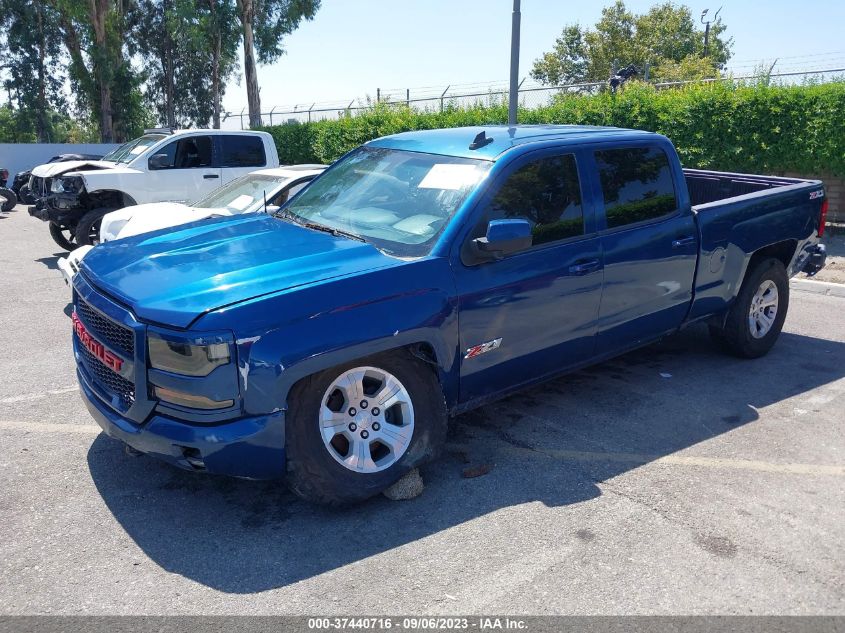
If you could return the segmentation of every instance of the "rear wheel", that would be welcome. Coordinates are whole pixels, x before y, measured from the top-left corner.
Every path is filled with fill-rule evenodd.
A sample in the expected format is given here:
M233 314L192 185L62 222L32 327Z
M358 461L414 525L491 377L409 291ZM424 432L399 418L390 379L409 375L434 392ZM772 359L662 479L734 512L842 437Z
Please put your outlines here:
M288 462L288 484L297 495L310 501L333 505L343 505L364 500L386 489L414 467L435 457L444 443L447 425L445 401L438 381L430 366L405 351L383 354L318 373L299 382L291 392L286 434L286 447Z
M49 222L49 231L52 238L59 246L65 250L70 251L76 248L75 237L75 231L70 228L63 228L53 222Z
M789 300L789 285L787 273L781 261L773 257L761 261L749 272L729 313L723 328L711 327L711 333L732 353L743 358L755 358L765 355L772 348L782 329L786 316Z
M115 210L115 208L103 207L88 211L81 219L77 225L75 235L75 240L78 245L95 245L99 243L100 239L100 227L103 217L107 214Z

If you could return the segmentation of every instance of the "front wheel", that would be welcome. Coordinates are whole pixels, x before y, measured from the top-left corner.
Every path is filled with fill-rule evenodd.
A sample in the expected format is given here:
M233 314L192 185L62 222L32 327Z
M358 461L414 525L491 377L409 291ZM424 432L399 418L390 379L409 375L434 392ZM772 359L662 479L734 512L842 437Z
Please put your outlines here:
M77 245L95 245L99 243L100 239L100 227L103 217L107 214L115 210L114 208L101 207L88 211L80 220L76 228L75 237Z
M395 353L383 354L333 368L303 379L291 391L286 433L286 447L288 462L288 483L294 493L307 500L330 505L344 505L361 501L382 492L413 468L436 456L445 441L447 422L445 401L438 380L431 366L403 350Z
M74 229L61 227L53 222L49 222L49 232L54 241L64 250L71 251L76 248L75 237L75 233Z
M711 327L711 334L724 345L729 352L744 358L755 358L765 355L775 343L782 329L786 317L789 301L789 280L782 262L773 257L759 262L748 274L722 328Z

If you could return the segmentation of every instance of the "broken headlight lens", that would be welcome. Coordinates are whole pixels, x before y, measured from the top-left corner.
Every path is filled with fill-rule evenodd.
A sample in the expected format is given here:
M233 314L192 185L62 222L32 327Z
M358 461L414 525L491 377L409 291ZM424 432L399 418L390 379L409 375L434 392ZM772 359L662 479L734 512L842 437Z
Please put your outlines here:
M78 176L66 176L62 177L57 177L52 180L50 188L52 193L78 193L82 191L84 184L82 178Z

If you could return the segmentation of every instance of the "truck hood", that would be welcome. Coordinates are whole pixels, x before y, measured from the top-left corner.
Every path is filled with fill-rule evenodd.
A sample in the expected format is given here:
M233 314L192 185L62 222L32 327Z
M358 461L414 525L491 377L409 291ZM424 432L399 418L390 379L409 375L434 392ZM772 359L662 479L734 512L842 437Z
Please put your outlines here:
M204 313L262 295L328 279L401 263L366 243L313 230L262 214L248 214L229 218L212 218L170 229L104 243L91 250L81 262L82 273L92 284L129 307L139 319L184 329Z
M32 175L39 177L53 177L64 173L93 170L115 169L119 164L107 161L85 160L79 160L77 161L71 161L51 163L40 165L36 167L32 170Z

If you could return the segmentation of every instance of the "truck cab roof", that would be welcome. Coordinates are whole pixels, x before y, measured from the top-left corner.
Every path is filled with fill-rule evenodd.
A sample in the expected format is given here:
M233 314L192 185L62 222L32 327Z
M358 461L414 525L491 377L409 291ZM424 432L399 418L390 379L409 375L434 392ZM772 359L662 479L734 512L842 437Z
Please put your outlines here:
M617 139L621 136L632 138L653 137L664 138L652 132L600 126L566 125L485 125L466 127L406 132L380 138L367 144L373 147L381 147L494 161L507 150L530 143L555 140L579 142ZM469 147L481 133L485 134L486 143L473 150Z

